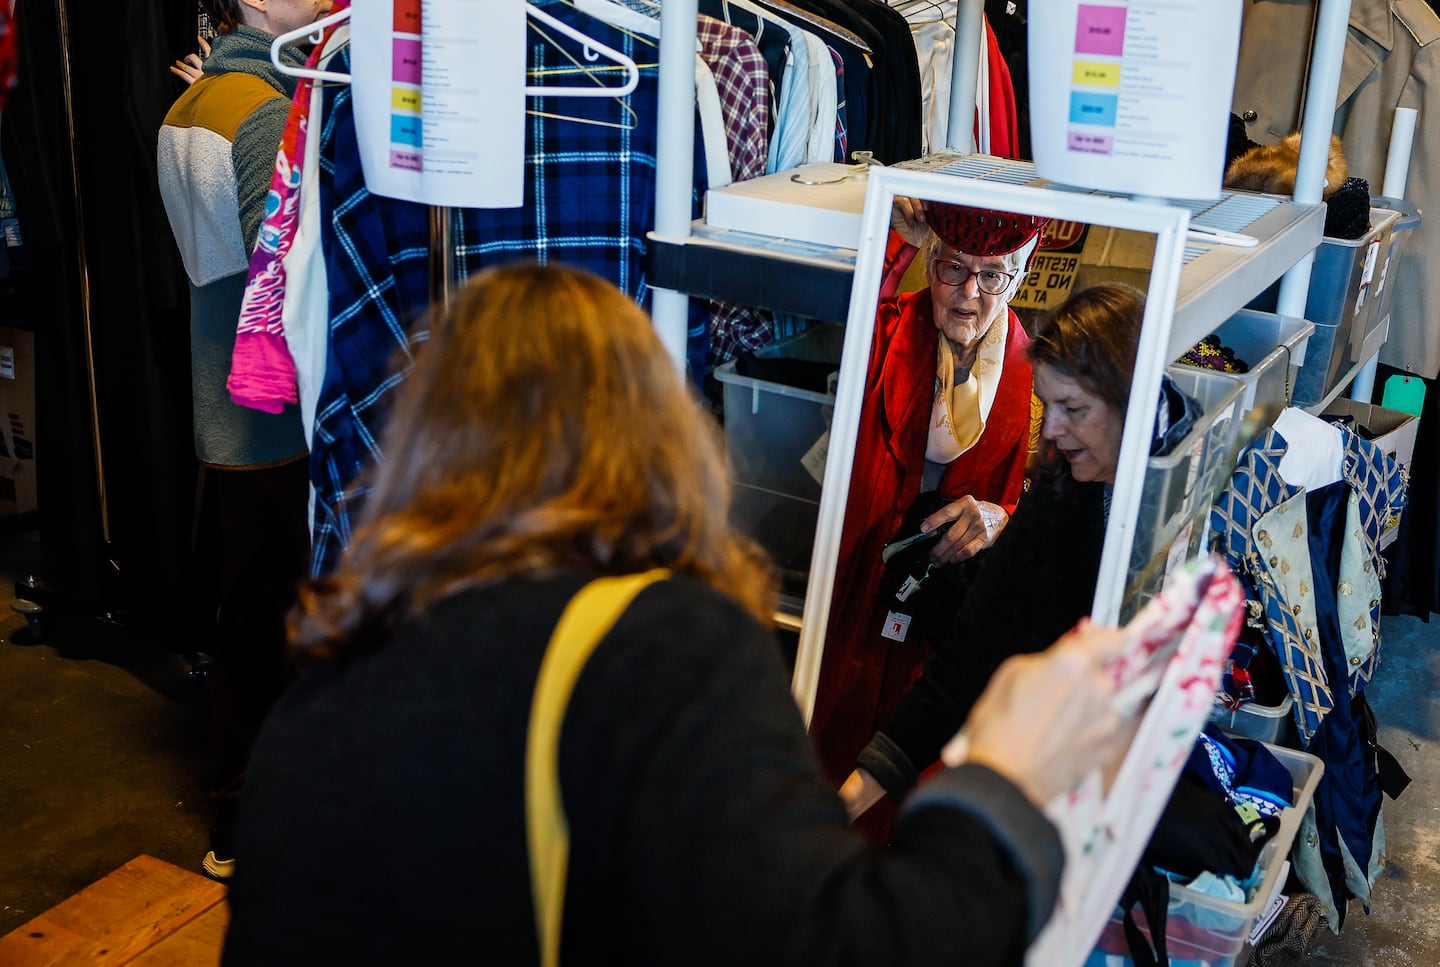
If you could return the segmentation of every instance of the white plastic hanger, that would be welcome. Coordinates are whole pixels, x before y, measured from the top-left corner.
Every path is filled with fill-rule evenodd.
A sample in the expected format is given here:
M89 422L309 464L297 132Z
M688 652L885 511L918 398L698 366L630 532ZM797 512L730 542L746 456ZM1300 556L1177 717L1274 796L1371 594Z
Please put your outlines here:
M272 43L270 54L273 65L282 73L287 75L324 81L351 82L351 76L345 73L293 66L283 62L281 58L281 49L286 45L307 37L311 44L319 44L323 38L323 30L332 25L349 21L351 10L347 8L321 18L308 25L278 35Z
M625 81L616 87L599 84L587 87L527 86L524 93L530 96L563 97L619 97L631 93L638 85L639 69L632 58L594 39L527 2L526 13L581 43L585 60L594 61L603 56L623 68ZM352 80L350 74L292 66L281 61L281 49L286 45L308 37L312 43L320 43L324 28L349 19L350 10L346 9L326 16L306 26L278 35L271 45L271 60L278 71L291 76L348 83Z

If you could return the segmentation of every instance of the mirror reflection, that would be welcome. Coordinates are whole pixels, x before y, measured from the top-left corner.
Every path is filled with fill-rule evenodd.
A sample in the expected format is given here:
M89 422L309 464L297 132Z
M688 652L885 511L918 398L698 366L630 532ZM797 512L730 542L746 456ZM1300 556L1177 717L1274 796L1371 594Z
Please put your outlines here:
M856 814L868 809L861 823L883 838L890 809L936 759L1005 657L1046 648L1092 609L1155 241L1153 235L953 204L898 197L885 254L811 729L823 766ZM1155 453L1184 435L1196 404L1167 381L1154 425Z

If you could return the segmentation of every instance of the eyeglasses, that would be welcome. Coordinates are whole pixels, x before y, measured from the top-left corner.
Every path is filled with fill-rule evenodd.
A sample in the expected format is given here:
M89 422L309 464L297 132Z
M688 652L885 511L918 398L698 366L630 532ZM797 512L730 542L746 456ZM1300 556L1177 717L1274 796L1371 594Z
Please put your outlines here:
M973 271L963 264L942 258L936 258L931 261L933 273L941 283L950 286L963 286L974 275L979 291L993 296L1002 294L1014 279L1015 274L992 269Z

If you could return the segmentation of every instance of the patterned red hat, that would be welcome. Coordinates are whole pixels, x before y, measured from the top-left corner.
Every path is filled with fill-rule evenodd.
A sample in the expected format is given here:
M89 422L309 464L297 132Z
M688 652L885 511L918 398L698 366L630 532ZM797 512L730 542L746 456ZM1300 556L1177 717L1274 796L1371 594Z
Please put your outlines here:
M971 255L988 257L1007 254L1016 250L1039 234L1049 219L1044 217L926 201L924 208L927 224L945 244L956 251Z

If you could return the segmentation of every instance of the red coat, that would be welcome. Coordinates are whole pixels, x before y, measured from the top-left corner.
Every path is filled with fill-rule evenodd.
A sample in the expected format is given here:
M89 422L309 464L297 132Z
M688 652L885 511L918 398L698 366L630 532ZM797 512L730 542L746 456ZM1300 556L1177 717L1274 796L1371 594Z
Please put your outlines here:
M878 634L887 609L877 605L883 573L881 550L895 535L909 506L920 492L934 391L938 332L933 323L928 289L881 301L870 355L826 641L810 731L827 776L838 785L852 770L858 753L888 718L920 672L929 649L916 633L897 643ZM1029 341L1014 312L1008 312L1008 332L1001 380L984 431L975 446L947 466L936 489L951 500L970 494L1013 510L1021 494L1028 452L1033 374L1025 349Z

